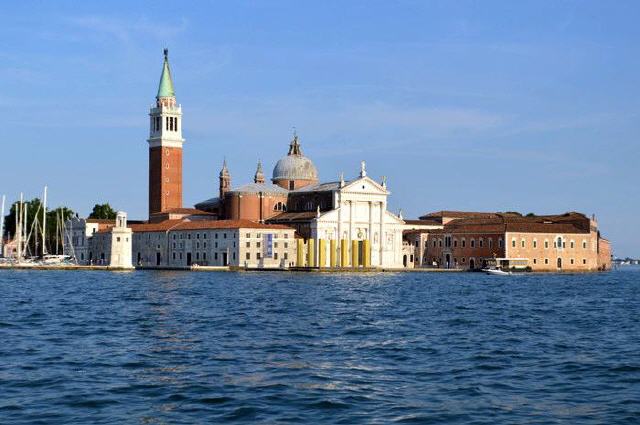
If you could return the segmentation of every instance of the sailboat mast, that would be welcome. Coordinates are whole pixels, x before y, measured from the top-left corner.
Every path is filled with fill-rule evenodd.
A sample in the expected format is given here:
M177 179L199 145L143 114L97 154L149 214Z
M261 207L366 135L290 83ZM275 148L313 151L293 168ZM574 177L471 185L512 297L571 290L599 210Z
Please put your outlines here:
M59 210L60 209L56 210L56 255L60 254L59 253L59 222L60 224L59 215Z
M28 231L28 222L27 216L28 208L28 204L24 203L26 204L23 204L23 227L22 225L23 233L23 238L22 236L23 244L23 256L26 256L27 251L28 247L28 237L27 239Z
M17 207L16 216L16 229L15 236L17 239L17 261L21 260L22 256L22 225L23 216L22 212L23 208L23 193L20 193L20 200Z
M46 248L46 244L45 240L46 234L46 225L47 203L47 186L44 186L43 200L43 204L42 227L42 237L41 235L42 243L42 255L43 257L47 254Z

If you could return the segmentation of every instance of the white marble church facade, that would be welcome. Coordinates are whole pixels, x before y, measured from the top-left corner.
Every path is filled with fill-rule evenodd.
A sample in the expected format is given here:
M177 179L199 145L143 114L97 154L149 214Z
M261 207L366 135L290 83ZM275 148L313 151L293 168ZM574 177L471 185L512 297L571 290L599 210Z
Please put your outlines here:
M398 268L403 266L402 255L402 234L405 222L400 218L387 210L387 198L390 193L387 189L385 183L380 184L367 176L363 163L360 177L347 183L341 182L333 194L335 208L320 214L311 224L311 238L318 240L347 240L347 249L351 249L353 241L369 241L371 245L371 267L381 267ZM317 257L329 259L331 255L327 254ZM316 241L315 246L320 249L320 244ZM331 244L325 244L326 250Z

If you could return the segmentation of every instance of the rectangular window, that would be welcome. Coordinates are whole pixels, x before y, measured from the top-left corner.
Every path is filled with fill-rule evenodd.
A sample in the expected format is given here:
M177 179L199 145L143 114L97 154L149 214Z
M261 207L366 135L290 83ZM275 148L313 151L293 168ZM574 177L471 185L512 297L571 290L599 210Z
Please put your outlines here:
M251 237L250 233L247 233L246 236L246 238L251 238Z
M223 238L226 239L227 238L227 234L225 233L223 233Z
M582 246L583 244L583 249L586 249L587 248L587 244L586 241L583 241Z
M515 240L516 239L512 240L512 247L515 248L516 246L516 241Z
M259 252L255 254L257 255L256 256L257 260L260 260L261 258L261 253Z
M215 239L218 239L218 233L215 233Z
M533 248L537 248L537 242L535 239L533 242Z
M545 240L544 244L544 248L547 249L549 248L549 244L547 240Z
M217 260L218 260L218 254L216 251L214 254L214 259Z
M499 248L502 248L502 243L503 243L502 239L499 239L498 244Z
M250 254L248 251L246 254L246 260L250 260Z
M274 260L277 260L278 258L278 253L274 253Z
M573 250L574 246L574 241L571 241L570 244L570 248L572 248Z
M176 258L176 254L174 251L172 256L173 260L177 259Z
M521 248L525 248L525 240L521 240Z
M250 242L246 242L246 248L250 248Z
M288 258L288 254L286 251L284 254L284 259L287 260Z
M545 264L549 264L549 259L547 258L545 258L544 262Z
M256 242L256 247L259 248L261 247L261 243L260 242Z
M288 242L285 242L284 244L284 248L287 249L288 247Z

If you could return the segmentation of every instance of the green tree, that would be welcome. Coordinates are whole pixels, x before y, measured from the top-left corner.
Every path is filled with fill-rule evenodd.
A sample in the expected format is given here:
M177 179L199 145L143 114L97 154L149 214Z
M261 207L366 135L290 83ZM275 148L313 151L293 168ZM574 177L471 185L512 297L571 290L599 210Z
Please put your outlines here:
M94 208L88 218L99 219L114 219L115 221L116 215L116 211L107 203L103 204L95 204Z

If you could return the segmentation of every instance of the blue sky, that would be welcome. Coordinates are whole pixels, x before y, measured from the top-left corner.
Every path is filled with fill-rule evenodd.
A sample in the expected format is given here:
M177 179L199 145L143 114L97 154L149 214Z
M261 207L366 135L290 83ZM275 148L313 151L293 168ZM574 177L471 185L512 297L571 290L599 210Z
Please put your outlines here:
M304 153L315 161L322 180L334 180L342 170L347 177L355 175L363 158L372 177L388 176L391 209L410 217L441 209L554 213L574 210L597 215L604 235L612 240L617 255L640 256L638 161L640 123L639 1L557 1L383 1L117 2L9 2L3 6L0 34L0 192L13 199L22 191L33 197L48 183L52 204L65 204L85 215L96 202L107 202L139 219L147 216L147 157L148 109L154 100L162 64L162 48L168 47L177 96L184 113L184 201L187 206L217 194L216 176L226 156L235 186L250 181L260 158L268 172L286 151L293 126L297 127Z

